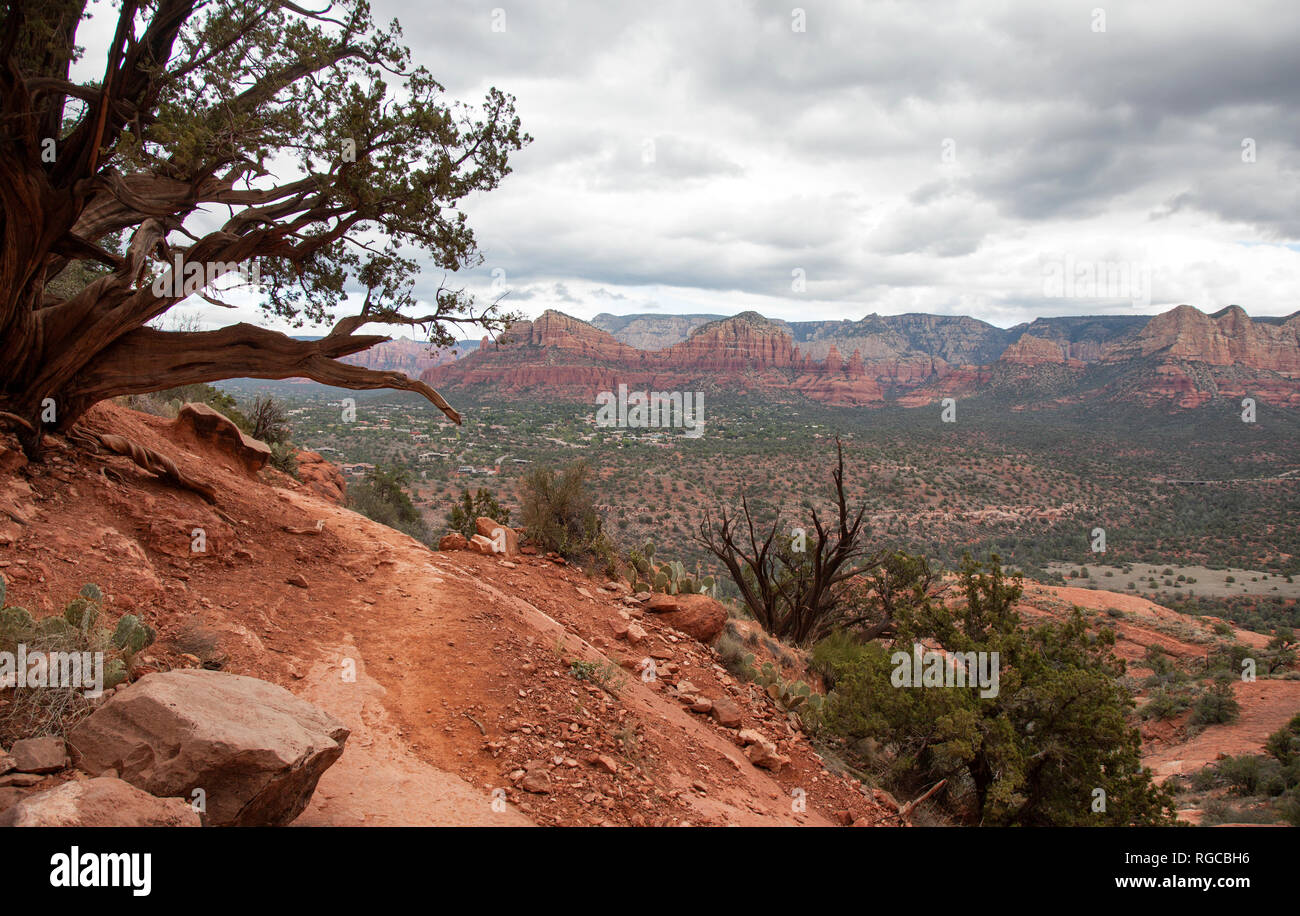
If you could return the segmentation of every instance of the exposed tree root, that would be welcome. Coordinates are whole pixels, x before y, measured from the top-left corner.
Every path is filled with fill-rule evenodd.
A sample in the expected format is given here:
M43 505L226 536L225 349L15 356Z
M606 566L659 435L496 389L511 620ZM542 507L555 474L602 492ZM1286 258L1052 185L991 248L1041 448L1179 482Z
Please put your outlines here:
M217 502L215 488L209 484L192 477L180 470L173 460L152 449L140 445L132 440L120 435L90 432L77 437L83 441L90 438L114 453L130 458L139 467L181 488L195 493L212 505Z

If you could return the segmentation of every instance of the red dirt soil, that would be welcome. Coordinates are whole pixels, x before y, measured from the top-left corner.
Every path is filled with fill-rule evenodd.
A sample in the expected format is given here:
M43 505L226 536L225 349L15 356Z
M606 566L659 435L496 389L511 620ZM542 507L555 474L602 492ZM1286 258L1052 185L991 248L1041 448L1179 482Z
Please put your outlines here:
M254 479L220 451L174 440L168 421L105 403L81 421L90 429L121 434L171 457L182 471L217 487L216 506L153 477L121 456L90 453L70 440L50 435L46 461L28 465L0 443L0 568L9 582L9 603L28 606L37 616L56 612L87 581L102 587L109 624L123 613L138 613L160 633L144 660L146 670L185 666L198 634L215 634L225 670L273 681L322 706L352 728L343 758L325 774L299 825L561 825L899 824L899 817L844 776L832 774L766 695L724 672L712 650L645 617L639 620L649 639L635 648L613 636L623 603L579 571L535 557L519 557L512 567L494 557L432 551L410 538L318 497L289 477L269 470ZM707 697L728 697L740 705L745 723L775 743L792 762L778 774L753 767L736 742L736 733L684 708L672 687L687 678ZM612 692L569 673L574 658L619 671ZM659 677L644 684L635 670L645 655L657 657ZM532 784L549 782L550 793L536 794L519 786L526 768ZM190 550L195 528L206 533L206 553Z
M1136 596L1107 591L1026 583L1021 609L1026 619L1059 618L1073 605L1092 613L1101 612L1100 620L1116 628L1115 653L1128 663L1128 673L1140 676L1151 673L1142 663L1149 647L1158 646L1175 659L1186 661L1206 658L1210 644L1216 637L1212 629L1218 618L1188 616ZM1185 731L1187 712L1179 718L1162 722L1152 720L1142 725L1144 748L1143 764L1151 768L1159 782L1174 774L1187 775L1224 756L1260 754L1268 736L1288 722L1300 709L1300 681L1261 677L1253 682L1234 682L1233 688L1241 709L1238 721L1209 727L1189 739ZM1234 641L1255 648L1263 647L1270 637L1234 627ZM1124 617L1111 617L1107 612L1113 609L1124 613Z

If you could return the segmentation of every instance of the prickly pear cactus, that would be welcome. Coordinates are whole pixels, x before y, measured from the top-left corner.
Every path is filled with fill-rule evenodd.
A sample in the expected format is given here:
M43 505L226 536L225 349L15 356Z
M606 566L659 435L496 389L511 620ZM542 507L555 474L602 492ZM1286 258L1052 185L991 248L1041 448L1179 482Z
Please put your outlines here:
M0 612L0 632L12 637L18 637L29 632L35 628L35 622L31 615L25 608L17 607L4 607Z
M126 666L122 659L116 658L111 658L106 660L104 668L103 679L103 684L104 688L109 688L116 687L127 679L127 671Z
M132 656L154 642L157 633L150 627L142 623L135 615L127 614L121 618L112 636L112 641L127 657Z
M97 603L85 597L77 597L66 606L63 617L69 625L85 634L89 633L98 618L99 608Z

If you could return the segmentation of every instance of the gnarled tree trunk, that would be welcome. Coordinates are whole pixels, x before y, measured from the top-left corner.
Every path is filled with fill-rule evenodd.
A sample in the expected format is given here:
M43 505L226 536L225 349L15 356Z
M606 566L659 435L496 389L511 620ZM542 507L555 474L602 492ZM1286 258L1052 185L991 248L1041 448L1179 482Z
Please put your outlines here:
M507 171L506 154L524 144L510 98L492 89L482 121L452 117L431 78L394 45L395 31L376 31L360 0L342 0L319 12L282 0L155 0L124 0L99 82L79 85L69 77L85 0L8 0L0 41L0 425L12 428L30 454L38 451L43 431L67 427L100 399L228 378L303 378L352 389L386 388L418 392L459 424L460 416L428 385L395 372L378 371L338 361L389 338L354 333L367 323L420 325L439 343L450 342L446 321L497 329L509 319L489 308L475 315L468 297L439 288L433 313L409 318L417 262L399 252L414 245L445 271L473 263L478 251L456 202L475 191L491 189ZM203 332L161 331L149 325L191 295L209 293L185 286L192 269L209 278L213 265L248 265L270 263L273 294L262 307L281 318L325 320L351 277L367 290L361 314L340 320L322 340L301 340L245 323ZM264 163L277 147L299 152L313 144L320 148L293 179L279 182ZM384 79L394 73L409 79L400 111L391 107ZM231 86L226 97L212 98L213 87ZM230 214L214 229L213 212Z

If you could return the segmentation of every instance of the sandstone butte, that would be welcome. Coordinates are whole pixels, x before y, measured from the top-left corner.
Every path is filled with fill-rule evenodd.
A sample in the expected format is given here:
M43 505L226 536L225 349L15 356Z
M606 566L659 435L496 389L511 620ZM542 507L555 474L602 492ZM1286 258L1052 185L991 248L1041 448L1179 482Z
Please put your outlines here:
M974 352L980 343L960 321L929 327L921 319L938 316L905 316L921 329L911 342L891 329L872 331L870 319L807 342L804 353L786 327L752 312L695 326L686 339L660 349L636 349L588 322L551 310L532 321L519 323L498 340L483 339L476 351L461 359L426 369L422 377L430 384L451 389L481 386L521 398L541 389L551 396L583 400L625 384L632 390L794 393L836 406L920 406L947 396L970 396L998 384L1015 391L1017 382L1050 372L1061 401L1085 396L1130 399L1152 405L1193 407L1215 398L1259 397L1277 405L1300 406L1300 313L1285 320L1254 321L1235 305L1211 316L1184 304L1122 332L1091 333L1087 326L1071 333L1041 319L1005 346L989 363L954 363L944 357ZM1124 371L1122 382L1089 383L1089 371L1114 366ZM1113 320L1131 326L1131 315Z

